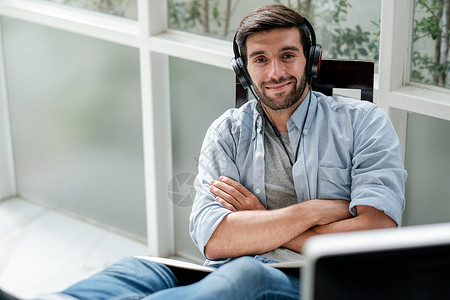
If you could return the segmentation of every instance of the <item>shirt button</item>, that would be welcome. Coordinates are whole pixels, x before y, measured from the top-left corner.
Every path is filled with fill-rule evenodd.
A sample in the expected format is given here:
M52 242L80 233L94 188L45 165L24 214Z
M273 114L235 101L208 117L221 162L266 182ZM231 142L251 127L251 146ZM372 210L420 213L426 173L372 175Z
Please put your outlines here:
M256 157L260 157L262 155L261 152L256 152Z
M308 132L307 128L306 130L305 128L302 132L302 134L306 135Z
M256 189L255 192L256 194L260 194L261 190L260 192L260 189Z

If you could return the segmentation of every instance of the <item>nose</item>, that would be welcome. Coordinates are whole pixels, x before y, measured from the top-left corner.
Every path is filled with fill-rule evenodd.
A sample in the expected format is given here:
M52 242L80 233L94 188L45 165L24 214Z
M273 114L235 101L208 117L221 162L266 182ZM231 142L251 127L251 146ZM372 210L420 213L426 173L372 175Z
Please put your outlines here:
M276 79L284 76L285 74L285 70L284 65L281 61L277 59L273 59L270 64L269 68L269 77L274 78Z

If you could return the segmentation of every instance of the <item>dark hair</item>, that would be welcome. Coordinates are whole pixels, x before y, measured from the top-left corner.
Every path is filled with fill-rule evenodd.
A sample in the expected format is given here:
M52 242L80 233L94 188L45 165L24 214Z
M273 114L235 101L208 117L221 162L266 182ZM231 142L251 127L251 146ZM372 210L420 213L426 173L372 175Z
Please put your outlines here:
M247 57L246 39L251 34L263 31L267 31L278 28L291 28L295 27L299 29L300 39L305 57L308 59L309 55L309 50L311 46L311 33L306 23L307 22L305 18L295 11L282 5L267 5L255 9L248 14L241 22L236 34L236 42L239 48L240 53L245 64L247 64Z

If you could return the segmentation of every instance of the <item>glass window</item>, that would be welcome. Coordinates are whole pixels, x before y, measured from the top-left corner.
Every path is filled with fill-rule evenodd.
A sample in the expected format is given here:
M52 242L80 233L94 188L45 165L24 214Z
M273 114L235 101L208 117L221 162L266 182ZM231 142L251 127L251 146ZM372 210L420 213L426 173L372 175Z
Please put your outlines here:
M20 197L41 202L51 207L71 213L129 234L141 240L146 240L145 194L140 91L139 53L136 49L13 19L2 17L2 33L13 146L18 193Z
M416 0L414 10L413 38L411 64L411 81L441 87L450 88L450 81L447 77L449 71L449 52L450 42L449 38L450 28L450 5L449 1L439 0Z
M324 58L338 58L378 60L379 30L381 7L381 0L367 1L362 5L356 0L312 0L306 1L256 0L236 1L238 0L216 1L194 0L168 0L168 18L169 28L187 31L194 33L212 36L231 41L242 18L250 11L258 6L277 3L285 5L300 12L312 23L315 29L318 43L324 47Z
M173 168L173 177L168 187L168 197L174 203L175 225L175 239L177 255L194 258L200 262L203 260L198 249L193 243L189 235L188 224L194 196L193 184L197 171L198 158L203 139L210 124L229 108L234 107L235 91L235 76L233 71L172 57L169 61L170 71L171 119Z
M45 0L52 2L62 4L94 11L101 12L130 19L137 20L137 0Z

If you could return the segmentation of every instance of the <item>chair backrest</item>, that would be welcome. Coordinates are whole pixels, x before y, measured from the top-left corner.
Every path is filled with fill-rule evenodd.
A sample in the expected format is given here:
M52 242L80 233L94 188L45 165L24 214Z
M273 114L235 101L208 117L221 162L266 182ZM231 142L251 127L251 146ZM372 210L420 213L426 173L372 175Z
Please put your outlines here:
M333 95L333 88L348 89L355 89L361 91L361 100L373 102L374 61L348 60L338 60L322 59L320 66L319 76L313 80L312 85L313 90L317 91L329 96ZM247 90L243 88L237 77L236 79L236 107L239 107L247 102L248 92Z

